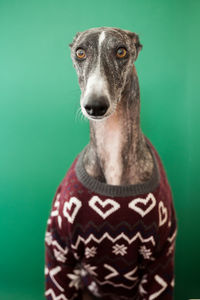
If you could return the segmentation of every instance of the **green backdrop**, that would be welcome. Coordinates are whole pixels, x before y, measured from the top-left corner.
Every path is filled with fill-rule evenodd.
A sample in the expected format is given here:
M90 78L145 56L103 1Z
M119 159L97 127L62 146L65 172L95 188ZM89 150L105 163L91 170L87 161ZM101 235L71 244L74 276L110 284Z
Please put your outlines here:
M143 130L157 148L163 160L172 186L179 227L176 251L176 280L175 299L200 298L200 242L199 151L200 142L199 137L200 124L199 119L200 103L199 99L200 11L200 1L123 0L79 1L57 0L0 0L0 171L0 235L0 300L27 300L44 299L43 293L44 277L44 234L53 196L59 183L76 155L88 141L88 123L77 114L80 93L75 72L72 66L68 45L76 32L99 26L113 26L137 32L144 46L136 63L141 87L142 123Z

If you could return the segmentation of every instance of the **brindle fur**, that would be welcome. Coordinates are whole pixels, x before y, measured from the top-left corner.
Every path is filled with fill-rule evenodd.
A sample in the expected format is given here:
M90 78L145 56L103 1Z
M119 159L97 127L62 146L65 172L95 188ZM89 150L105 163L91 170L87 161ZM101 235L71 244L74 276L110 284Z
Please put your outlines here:
M116 185L126 185L142 183L148 180L152 174L153 166L153 162L152 157L146 145L145 139L140 127L140 95L138 79L134 64L139 52L142 47L136 34L131 32L115 28L103 27L90 29L76 35L71 45L71 54L73 62L77 72L81 91L81 106L83 105L85 90L89 76L93 73L98 62L100 63L100 71L105 80L109 96L109 109L105 116L99 120L91 119L89 115L90 125L90 141L84 156L84 162L85 168L89 175L103 182ZM87 56L84 61L77 61L75 54L77 48L82 48L86 50ZM116 51L118 47L126 47L128 55L125 59L116 59ZM100 50L99 46L99 37L102 32L105 32L105 38L102 43ZM118 146L114 149L111 147L114 141ZM113 162L112 155L115 155L118 159ZM113 135L115 140L110 139Z

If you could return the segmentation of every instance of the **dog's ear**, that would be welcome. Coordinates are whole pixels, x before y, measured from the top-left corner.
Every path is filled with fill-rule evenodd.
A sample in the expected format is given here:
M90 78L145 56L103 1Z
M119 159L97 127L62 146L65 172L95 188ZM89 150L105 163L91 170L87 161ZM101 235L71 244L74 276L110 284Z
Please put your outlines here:
M131 39L134 44L134 45L136 49L136 54L135 61L137 58L139 53L142 48L143 47L141 43L140 44L139 36L135 33L128 31L127 33L128 35Z
M72 43L69 44L69 47L72 48L75 42L80 35L80 32L79 32L77 33L76 33L75 37L73 39Z

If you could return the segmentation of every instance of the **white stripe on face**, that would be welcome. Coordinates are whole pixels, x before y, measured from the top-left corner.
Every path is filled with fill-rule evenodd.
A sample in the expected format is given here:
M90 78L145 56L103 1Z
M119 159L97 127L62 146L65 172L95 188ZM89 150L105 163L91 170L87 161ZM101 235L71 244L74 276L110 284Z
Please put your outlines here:
M92 74L88 77L87 83L84 95L84 99L85 98L91 93L101 96L102 95L107 95L108 97L107 86L105 79L101 73L100 70L100 61L102 44L105 38L105 33L104 31L99 35L98 48L98 58L96 67Z
M100 34L99 39L99 50L100 50L102 42L104 41L105 37L105 32L104 31Z

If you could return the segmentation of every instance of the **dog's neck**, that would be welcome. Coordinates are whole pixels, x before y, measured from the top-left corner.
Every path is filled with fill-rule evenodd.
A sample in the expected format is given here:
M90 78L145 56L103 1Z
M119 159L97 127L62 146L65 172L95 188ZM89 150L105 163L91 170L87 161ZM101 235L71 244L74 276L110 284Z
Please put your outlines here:
M152 173L153 167L153 162L152 157L146 145L145 139L141 131L140 124L140 97L138 80L135 68L134 67L129 75L120 101L117 105L115 112L107 119L99 121L90 121L90 142L84 157L84 163L87 173L91 176L103 182L113 185L125 185L142 183L148 180Z

